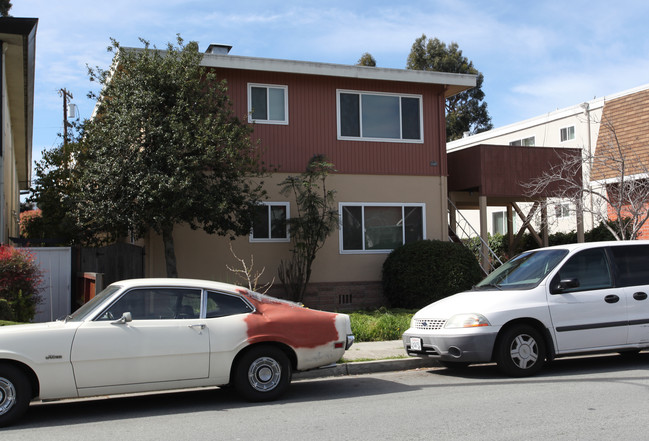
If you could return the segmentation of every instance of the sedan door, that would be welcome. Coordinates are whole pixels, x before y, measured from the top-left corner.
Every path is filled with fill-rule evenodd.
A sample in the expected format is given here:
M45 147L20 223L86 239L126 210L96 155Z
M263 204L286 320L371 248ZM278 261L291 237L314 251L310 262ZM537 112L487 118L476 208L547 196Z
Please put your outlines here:
M627 342L628 330L627 293L624 289L614 287L612 272L608 257L604 248L593 248L576 253L563 265L550 284L548 298L548 303L557 344L557 350L561 353L609 347L624 346ZM559 282L563 283L563 287L559 288Z
M78 389L206 378L209 374L209 334L205 328L205 320L200 319L201 290L170 288L143 288L130 290L93 321L84 323L79 327L73 342L71 358ZM119 320L127 311L131 316L133 321Z

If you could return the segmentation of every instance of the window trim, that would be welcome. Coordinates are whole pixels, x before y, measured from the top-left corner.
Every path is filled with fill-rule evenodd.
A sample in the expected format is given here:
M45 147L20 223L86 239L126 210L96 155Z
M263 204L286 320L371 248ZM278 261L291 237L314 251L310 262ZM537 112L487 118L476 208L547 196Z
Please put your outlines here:
M249 237L249 242L254 243L283 243L290 242L289 220L290 220L290 202L271 202L265 201L260 203L260 205L266 206L270 212L271 206L282 206L286 208L286 238L274 238L270 237L266 238L257 238L253 237L253 231L252 227L251 229ZM272 230L272 219L270 215L268 216L269 228L269 237Z
M363 232L365 231L364 208L367 207L401 207L402 211L402 221L403 219L404 209L408 207L417 207L421 208L422 214L422 240L427 239L426 224L426 203L388 203L374 202L370 203L366 202L339 202L339 254L387 254L393 251L393 249L383 249L369 250L365 249L365 233L362 238L363 245L363 249L359 250L345 250L343 247L343 236L344 232L343 217L343 208L347 206L361 206L363 209ZM405 229L402 229L402 244L405 243Z
M336 111L337 139L348 141L381 142L420 144L424 144L423 96L418 94L410 94L394 93L359 90L336 89ZM395 97L399 98L399 114L400 138L387 138L363 137L362 118L362 100L361 98L363 94L381 96ZM355 94L359 96L359 114L360 136L343 136L341 133L341 115L340 94ZM413 98L419 100L419 139L406 139L402 138L403 134L401 98Z
M288 85L267 84L255 83L248 83L247 88L248 118L249 123L279 125L288 125L289 123ZM258 119L254 119L252 116L253 109L252 102L252 87L261 88L265 88L266 90L267 109L270 109L270 94L268 93L268 89L282 89L284 93L284 120Z
M575 125L572 125L560 128L560 142L562 143L574 140L576 137L576 129ZM572 138L566 137L566 140L562 139L563 135L563 131L567 131L566 132L567 135L570 128L571 129L572 127Z

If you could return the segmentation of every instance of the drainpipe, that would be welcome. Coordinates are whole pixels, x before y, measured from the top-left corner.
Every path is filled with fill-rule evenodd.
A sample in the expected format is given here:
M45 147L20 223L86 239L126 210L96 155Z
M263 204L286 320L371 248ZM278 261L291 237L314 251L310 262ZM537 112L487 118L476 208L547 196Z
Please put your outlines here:
M584 110L584 115L586 116L587 134L587 154L589 159L587 165L588 169L586 173L582 172L583 176L585 176L587 181L586 184L589 190L592 190L591 179L592 168L593 164L592 159L593 158L592 151L591 121L589 102L584 102L581 106ZM589 191L589 204L591 223L591 228L594 228L594 203L593 198L592 191Z

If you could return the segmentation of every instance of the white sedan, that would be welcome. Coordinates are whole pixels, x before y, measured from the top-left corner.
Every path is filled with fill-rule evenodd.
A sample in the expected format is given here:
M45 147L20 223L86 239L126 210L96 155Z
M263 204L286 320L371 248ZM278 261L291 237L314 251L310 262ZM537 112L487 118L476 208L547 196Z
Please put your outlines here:
M45 400L232 384L247 400L262 401L276 399L287 389L293 372L333 365L353 343L349 315L307 309L294 303L259 294L237 286L215 282L180 279L136 279L112 284L71 315L57 322L0 327L0 426L5 426L24 414L33 398Z

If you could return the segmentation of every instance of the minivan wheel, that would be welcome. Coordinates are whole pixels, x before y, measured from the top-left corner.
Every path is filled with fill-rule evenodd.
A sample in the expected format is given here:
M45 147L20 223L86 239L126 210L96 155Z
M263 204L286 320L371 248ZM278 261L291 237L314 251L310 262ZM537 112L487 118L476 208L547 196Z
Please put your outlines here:
M27 411L31 397L32 389L29 381L24 373L19 369L14 366L7 364L0 364L0 427L4 427L12 423L23 415Z
M496 359L499 369L504 373L510 376L521 377L534 375L542 368L545 363L546 353L545 341L540 333L533 327L526 325L518 325L506 330L499 340L496 355Z

